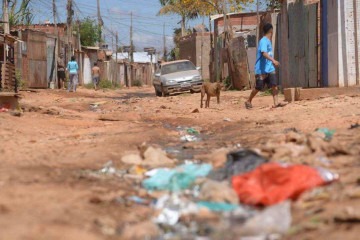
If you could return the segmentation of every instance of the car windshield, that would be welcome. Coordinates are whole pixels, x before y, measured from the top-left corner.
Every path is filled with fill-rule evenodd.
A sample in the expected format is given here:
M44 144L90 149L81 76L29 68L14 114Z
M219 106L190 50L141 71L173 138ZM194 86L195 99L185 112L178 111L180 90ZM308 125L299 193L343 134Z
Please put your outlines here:
M181 62L170 64L169 64L162 66L161 70L161 74L164 75L173 73L177 72L193 70L196 70L195 66L190 62L188 61L184 61L186 62Z

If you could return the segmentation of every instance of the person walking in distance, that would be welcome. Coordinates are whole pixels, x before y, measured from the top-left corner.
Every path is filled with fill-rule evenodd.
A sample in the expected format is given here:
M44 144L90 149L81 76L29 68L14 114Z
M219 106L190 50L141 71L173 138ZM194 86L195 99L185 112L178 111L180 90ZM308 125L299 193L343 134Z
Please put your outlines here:
M70 80L68 86L68 90L69 92L72 91L76 92L77 83L78 79L78 70L79 68L74 56L72 56L70 61L67 66L67 71L69 72Z
M274 108L278 107L283 106L278 103L278 84L276 76L276 71L275 67L279 67L280 63L274 59L274 56L272 44L273 28L272 24L268 23L263 26L264 36L260 41L257 52L257 59L255 65L255 74L256 84L255 88L251 93L249 99L245 102L245 106L248 110L252 108L252 101L256 94L263 89L265 85L272 88L272 92L274 104Z
M97 65L97 61L96 63L95 61L94 66L92 69L92 75L94 87L95 91L98 90L99 80L100 82L100 76L101 72L99 67Z
M66 79L65 70L65 64L63 58L63 54L61 53L58 58L57 61L57 67L58 85L58 89L65 89L65 77Z

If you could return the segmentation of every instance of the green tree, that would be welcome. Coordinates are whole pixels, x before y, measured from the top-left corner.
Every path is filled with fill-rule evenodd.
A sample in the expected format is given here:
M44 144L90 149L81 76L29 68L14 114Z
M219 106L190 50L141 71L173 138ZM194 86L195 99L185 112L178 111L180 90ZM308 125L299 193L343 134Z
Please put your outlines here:
M84 46L95 46L99 38L100 35L101 37L101 31L95 20L90 18L91 17L87 17L80 22L80 36L81 44Z
M267 1L267 5L270 10L279 9L281 8L282 0L267 0L266 3Z
M197 18L199 16L208 16L215 13L221 14L223 13L238 11L242 10L243 5L246 4L253 3L255 0L159 0L162 7L157 15L175 14L181 16L181 24L182 36L185 36L186 32L186 20Z
M161 3L162 7L159 12L158 15L162 15L173 14L180 15L181 19L181 35L184 36L186 35L186 22L187 20L197 18L199 15L198 9L197 9L190 5L193 3L185 0L160 0L160 5Z
M32 9L30 8L30 4L32 0L21 0L23 1L19 2L16 0L8 0L9 2L9 21L10 27L22 24L23 25L30 25L33 21L35 16L33 13Z
M170 60L178 60L180 56L179 57L180 51L180 42L182 35L182 33L181 28L175 28L174 31L173 36L173 40L175 44L175 46L171 51L169 55L170 56ZM187 29L186 32L186 34L190 34L192 33L191 29Z

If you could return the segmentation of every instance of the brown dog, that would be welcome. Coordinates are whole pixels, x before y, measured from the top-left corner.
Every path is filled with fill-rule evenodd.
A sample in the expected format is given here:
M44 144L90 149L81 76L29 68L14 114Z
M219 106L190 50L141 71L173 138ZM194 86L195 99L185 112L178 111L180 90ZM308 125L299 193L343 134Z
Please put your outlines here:
M222 86L222 84L218 82L214 83L207 82L203 83L201 90L201 103L200 107L203 108L203 99L206 93L207 97L205 104L205 108L209 108L210 100L211 97L217 97L217 103L220 104L220 93Z

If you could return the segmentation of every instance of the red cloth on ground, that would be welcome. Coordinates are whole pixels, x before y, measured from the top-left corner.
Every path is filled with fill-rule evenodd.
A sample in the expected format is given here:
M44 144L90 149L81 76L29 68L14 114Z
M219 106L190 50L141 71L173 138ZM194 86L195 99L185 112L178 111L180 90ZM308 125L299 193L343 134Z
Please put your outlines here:
M326 183L320 175L317 170L311 167L303 165L294 165L285 167L275 163L268 163L260 166L253 171L239 176L234 176L232 179L232 186L237 193L241 202L245 204L259 206L257 205L267 206L276 204L288 199L296 200L300 195L300 194L309 189L326 184Z

